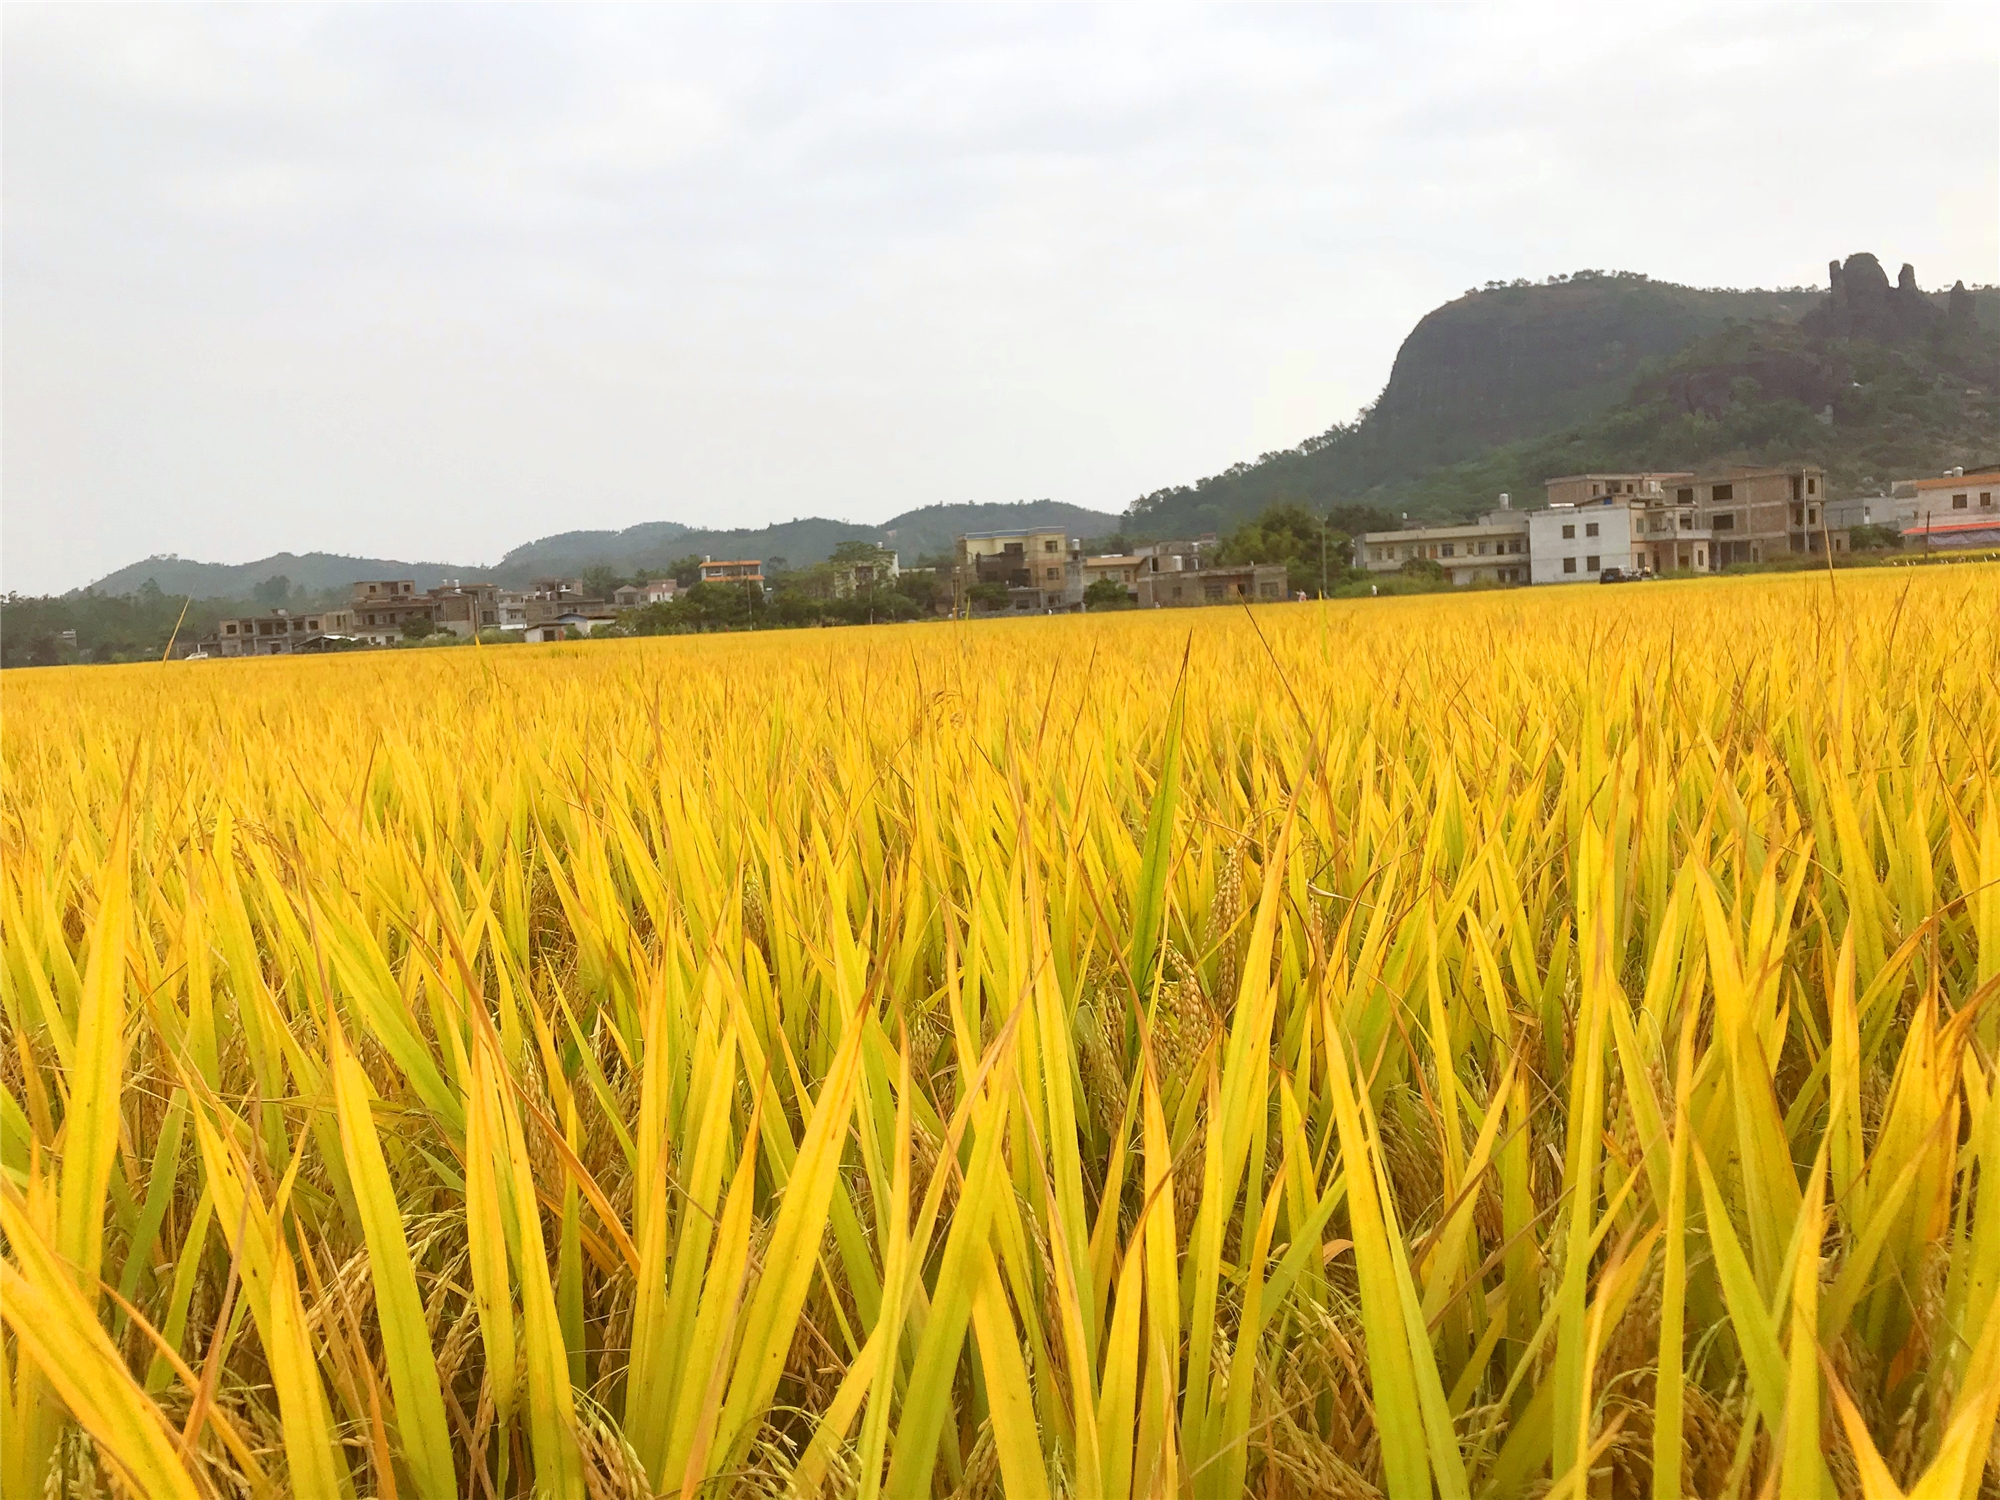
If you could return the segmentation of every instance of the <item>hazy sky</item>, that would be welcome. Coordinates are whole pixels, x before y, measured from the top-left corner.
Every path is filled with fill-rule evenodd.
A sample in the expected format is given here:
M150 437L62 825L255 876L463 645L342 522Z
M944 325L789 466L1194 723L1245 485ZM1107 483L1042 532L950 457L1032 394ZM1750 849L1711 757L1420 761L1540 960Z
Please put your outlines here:
M1823 284L1827 259L1868 248L1929 286L2000 278L2000 10L1729 6L1441 9L596 9L569 7L7 8L4 14L4 247L0 581L13 590L66 589L154 551L235 562L290 548L483 563L540 534L657 519L745 526L814 513L871 521L926 502L1050 497L1109 510L1326 428L1377 394L1402 336L1424 311L1485 280L1614 267L1701 285Z

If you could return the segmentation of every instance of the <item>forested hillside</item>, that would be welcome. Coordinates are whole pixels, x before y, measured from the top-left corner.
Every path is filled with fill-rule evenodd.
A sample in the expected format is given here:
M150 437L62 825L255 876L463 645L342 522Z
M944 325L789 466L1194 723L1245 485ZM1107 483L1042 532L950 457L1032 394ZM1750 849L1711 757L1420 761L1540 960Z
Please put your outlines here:
M1929 471L1994 447L1989 367L2000 318L2000 288L1953 293L1918 292L1912 278L1892 289L1873 255L1855 255L1842 291L1872 306L1889 297L1902 313L1834 328L1824 316L1833 294L1821 290L1733 291L1681 287L1625 273L1586 272L1536 285L1518 283L1473 291L1425 316L1404 342L1382 395L1352 423L1338 424L1300 446L1135 500L1126 513L1128 530L1149 535L1228 529L1273 504L1369 504L1418 517L1464 513L1507 491L1533 499L1548 475L1584 468L1695 465L1744 458L1807 457L1823 463L1843 482ZM1831 431L1815 419L1832 404Z

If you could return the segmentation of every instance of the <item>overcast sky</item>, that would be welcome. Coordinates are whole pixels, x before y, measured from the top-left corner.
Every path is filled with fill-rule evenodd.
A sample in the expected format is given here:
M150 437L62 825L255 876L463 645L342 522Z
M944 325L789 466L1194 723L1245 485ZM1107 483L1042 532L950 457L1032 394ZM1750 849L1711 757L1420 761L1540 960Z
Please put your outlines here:
M871 522L928 502L1049 497L1108 510L1322 430L1376 396L1413 321L1476 283L1594 266L1703 285L1823 284L1827 259L1867 248L1931 285L2000 281L2000 12L1990 8L1752 8L1445 9L600 9L557 7L6 8L4 24L4 276L0 582L12 590L63 590L155 551L229 562L309 548L478 564L540 534L653 520L748 526L815 513Z

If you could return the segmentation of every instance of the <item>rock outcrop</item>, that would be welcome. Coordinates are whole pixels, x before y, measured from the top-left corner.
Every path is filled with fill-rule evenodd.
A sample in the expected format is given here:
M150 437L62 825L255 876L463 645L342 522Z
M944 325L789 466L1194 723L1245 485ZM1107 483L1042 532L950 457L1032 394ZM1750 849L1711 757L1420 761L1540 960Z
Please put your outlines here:
M1826 338L1865 338L1884 343L1898 343L1933 331L1943 316L1917 284L1914 268L1905 262L1895 285L1891 285L1878 258L1863 251L1829 264L1830 290L1827 301L1801 320L1801 326L1816 336Z

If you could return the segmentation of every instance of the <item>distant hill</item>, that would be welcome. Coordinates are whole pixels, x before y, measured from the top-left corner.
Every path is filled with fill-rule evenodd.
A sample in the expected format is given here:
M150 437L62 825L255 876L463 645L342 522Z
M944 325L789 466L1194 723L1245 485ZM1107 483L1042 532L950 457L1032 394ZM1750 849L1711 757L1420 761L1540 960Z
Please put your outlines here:
M149 580L169 595L222 599L249 598L255 586L281 574L289 579L294 589L312 593L344 589L353 581L369 579L412 579L423 589L453 578L480 576L480 569L465 565L355 557L319 552L300 554L283 552L252 562L237 564L208 563L167 555L151 557L112 572L87 586L91 591L114 596L139 593Z
M939 504L905 512L878 526L813 517L753 529L693 530L667 523L650 523L617 532L573 532L545 538L511 550L490 573L504 582L521 583L532 577L574 573L593 565L608 565L627 575L664 566L682 557L699 554L720 558L781 558L792 568L823 561L842 540L863 539L894 548L908 564L923 555L950 551L956 536L967 531L1016 526L1060 526L1083 538L1111 533L1120 525L1117 515L1040 499L1012 504Z
M1641 431L1626 424L1627 445L1609 437L1551 450L1538 444L1553 434L1581 432L1630 403L1646 378L1689 359L1728 361L1729 330L1755 326L1768 344L1825 304L1830 292L1803 288L1772 291L1689 288L1626 273L1586 272L1540 284L1495 285L1460 297L1424 316L1405 340L1381 396L1353 422L1189 485L1164 489L1136 500L1126 511L1126 529L1149 536L1227 530L1274 502L1294 502L1316 509L1359 502L1428 516L1462 512L1507 489L1534 498L1548 473L1575 471L1584 452L1626 453L1621 464L1655 466L1771 449L1735 433L1691 429L1674 440L1679 459L1645 447ZM2000 328L2000 289L1960 293L1975 328ZM1955 440L1907 444L1913 473L1940 466ZM1911 294L1945 320L1949 294L1915 292ZM1567 455L1553 471L1533 467L1556 454ZM1827 456L1828 468L1845 473L1849 459ZM1797 413L1766 414L1783 425Z
M91 591L114 596L139 593L149 580L166 594L208 599L249 599L257 585L282 574L296 591L312 594L343 590L355 580L407 577L426 589L450 579L486 579L516 586L542 576L570 576L599 563L628 575L665 566L687 555L781 559L795 568L825 560L840 541L859 537L897 549L906 563L926 554L948 552L960 532L1015 526L1060 526L1081 537L1104 536L1119 527L1117 515L1046 500L1011 503L938 504L906 512L878 526L813 517L756 529L694 530L675 522L649 522L619 531L573 531L517 546L491 567L286 552L243 564L208 563L161 555L119 569L87 586Z

